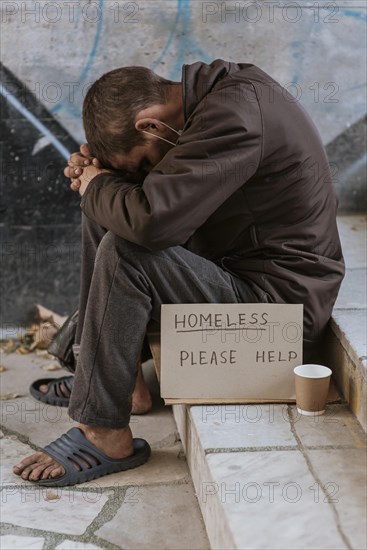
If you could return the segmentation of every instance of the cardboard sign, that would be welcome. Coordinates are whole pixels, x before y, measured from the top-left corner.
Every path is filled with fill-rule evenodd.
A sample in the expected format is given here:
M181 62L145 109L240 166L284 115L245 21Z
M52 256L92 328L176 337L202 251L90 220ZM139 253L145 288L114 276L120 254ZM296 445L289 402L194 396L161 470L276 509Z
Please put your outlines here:
M303 305L269 304L171 304L161 306L161 396L166 399L199 399L203 402L212 399L258 401L295 400L293 368L302 363Z

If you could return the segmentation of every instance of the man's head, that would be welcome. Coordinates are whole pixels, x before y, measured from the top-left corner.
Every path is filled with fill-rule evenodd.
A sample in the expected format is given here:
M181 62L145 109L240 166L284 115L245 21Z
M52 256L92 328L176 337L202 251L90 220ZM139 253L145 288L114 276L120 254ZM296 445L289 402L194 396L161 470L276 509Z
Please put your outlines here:
M173 132L165 125L168 124L174 128L180 127L184 124L181 84L162 78L146 67L122 67L107 73L94 83L88 91L83 106L83 120L86 137L92 155L99 159L103 166L107 167L132 171L147 171L160 161L172 145L164 140L175 141Z

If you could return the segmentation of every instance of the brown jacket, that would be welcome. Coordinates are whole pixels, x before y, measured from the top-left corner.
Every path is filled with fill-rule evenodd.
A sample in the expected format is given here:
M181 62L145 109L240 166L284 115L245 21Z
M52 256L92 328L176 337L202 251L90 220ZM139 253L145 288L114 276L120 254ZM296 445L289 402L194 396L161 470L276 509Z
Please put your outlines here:
M119 236L153 250L179 245L215 262L249 283L263 302L304 303L305 341L311 343L318 339L330 316L344 273L344 265L336 223L337 200L333 189L328 162L318 131L300 104L269 76L254 65L217 60L209 65L200 62L183 66L183 97L185 113L185 129L175 145L149 174L141 185L127 182L118 175L101 174L92 181L82 199L81 206L87 216Z

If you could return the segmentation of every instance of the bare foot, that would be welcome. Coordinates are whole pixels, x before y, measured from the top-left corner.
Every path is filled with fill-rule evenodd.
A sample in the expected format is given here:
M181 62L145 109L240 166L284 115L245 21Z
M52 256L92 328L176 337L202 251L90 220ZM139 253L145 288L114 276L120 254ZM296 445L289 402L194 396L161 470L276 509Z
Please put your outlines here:
M13 467L13 473L22 477L22 479L31 481L41 479L61 477L65 472L64 468L57 463L49 456L42 452L38 452L26 458L17 465Z
M124 458L133 454L132 434L129 427L118 429L99 428L80 424L78 427L83 431L87 439L108 456L111 458ZM61 477L65 472L64 468L48 455L42 452L38 452L21 461L19 464L13 467L13 472L25 480L36 481L40 479L44 479ZM80 468L77 463L72 462L73 467L80 471Z
M67 387L62 383L60 384L59 385L59 389L63 397L68 398L70 398L71 393ZM47 392L49 388L49 384L41 384L38 389L43 393L47 393Z
M143 414L149 411L152 407L152 401L150 393L148 388L145 382L142 370L142 366L139 361L137 368L138 370L136 382L134 390L132 397L132 414Z
M138 371L135 388L132 397L132 414L138 415L147 413L152 407L152 401L150 393L144 379L141 362L139 362L137 366ZM65 385L61 383L59 387L60 391L65 398L69 398L71 393ZM47 393L49 385L47 384L41 384L38 389L43 393Z

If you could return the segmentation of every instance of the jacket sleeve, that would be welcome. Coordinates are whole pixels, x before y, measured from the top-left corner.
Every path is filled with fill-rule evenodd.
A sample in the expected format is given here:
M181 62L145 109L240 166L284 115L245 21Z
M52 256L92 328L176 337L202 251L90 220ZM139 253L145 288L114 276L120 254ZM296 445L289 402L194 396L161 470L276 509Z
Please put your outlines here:
M262 144L261 116L257 100L234 101L220 90L209 93L199 104L187 122L185 129L176 146L172 148L145 179L142 185L135 185L114 174L100 174L92 180L82 198L81 206L85 215L117 235L152 250L157 250L185 243L190 237L226 199L240 187L256 172L261 158Z

